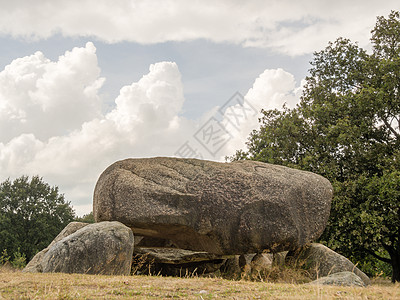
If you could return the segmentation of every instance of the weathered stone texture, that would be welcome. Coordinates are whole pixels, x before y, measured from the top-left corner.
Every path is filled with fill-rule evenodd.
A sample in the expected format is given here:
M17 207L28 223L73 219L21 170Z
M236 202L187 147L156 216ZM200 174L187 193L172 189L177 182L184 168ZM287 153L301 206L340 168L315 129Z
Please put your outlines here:
M53 244L43 256L41 260L41 267L43 272L81 273L88 274L129 275L131 268L134 240L133 233L129 228L118 222L102 222L88 225L84 227Z
M316 279L321 277L325 277L332 274L342 272L352 272L359 277L363 281L365 285L369 285L370 281L369 277L355 266L350 260L325 246L321 244L316 243L312 243L312 244L298 250L294 256L290 258L308 270L313 279Z
M345 272L340 272L329 275L310 282L310 284L317 285L326 285L347 286L351 286L364 287L366 286L362 279L354 273L347 271L343 271Z
M41 262L43 257L54 244L59 241L71 234L84 227L90 224L86 223L80 222L71 222L62 230L50 244L50 245L41 251L39 252L34 256L23 270L23 272L32 273L39 273L43 271L42 268Z
M221 163L192 159L166 158L151 158L149 159L128 159L114 163L102 173L97 183L94 194L94 216L97 221L119 221L132 229L135 235L171 240L179 248L219 254L233 254L258 253L266 249L275 252L298 248L318 238L325 228L329 215L332 192L332 187L328 180L316 174L264 163L251 161L241 161L229 163Z

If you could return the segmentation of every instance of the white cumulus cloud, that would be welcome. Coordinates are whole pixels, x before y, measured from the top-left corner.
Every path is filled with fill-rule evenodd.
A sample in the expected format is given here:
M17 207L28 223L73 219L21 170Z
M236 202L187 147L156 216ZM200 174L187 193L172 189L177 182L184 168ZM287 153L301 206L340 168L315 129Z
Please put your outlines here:
M96 49L92 43L87 43L85 48L75 48L71 51L67 51L57 62L52 62L39 52L27 57L17 59L12 62L0 73L0 141L8 141L15 136L25 133L31 133L41 140L57 135L64 134L80 127L82 123L100 115L101 109L101 102L97 92L103 83L104 79L99 77L100 71L97 62Z
M221 151L223 155L221 159L226 156L230 156L240 149L247 150L245 145L251 132L260 127L259 120L262 117L261 110L276 109L281 110L284 105L289 108L294 108L299 101L301 87L296 87L296 83L293 75L281 69L267 69L255 79L253 86L244 97L244 103L231 106L224 111L222 122L230 135L229 141Z
M101 115L99 89L103 80L99 75L99 69L93 44L89 43L83 48L76 48L59 58L58 62L51 62L40 53L13 61L0 75L2 82L1 105L0 162L0 180L25 174L31 175L39 174L49 181L60 186L61 190L65 191L67 198L72 197L75 207L91 204L91 196L95 181L101 172L110 164L116 160L125 158L161 155L171 155L194 129L194 122L178 116L184 100L181 75L176 64L171 62L162 62L150 66L149 73L131 85L121 88L120 95L116 98L114 110Z
M26 175L39 175L52 185L58 185L80 214L89 212L91 208L93 190L98 177L103 170L114 161L130 157L180 156L178 149L187 142L194 147L205 159L222 160L225 155L232 155L238 149L243 147L250 131L258 127L259 109L264 108L281 108L286 101L292 107L296 102L294 77L282 69L266 70L255 81L253 86L245 96L245 103L250 104L253 110L246 118L242 118L236 128L231 128L232 112L236 115L243 113L243 107L238 103L229 103L226 110L218 116L219 106L206 113L200 120L188 120L180 115L184 101L183 87L180 72L175 62L162 62L151 65L148 73L139 80L121 88L120 92L111 111L102 113L99 89L104 79L100 77L94 45L89 43L84 47L74 49L53 62L40 53L15 60L0 73L1 87L0 126L0 180ZM230 134L229 140L212 155L194 136L213 117L217 118Z

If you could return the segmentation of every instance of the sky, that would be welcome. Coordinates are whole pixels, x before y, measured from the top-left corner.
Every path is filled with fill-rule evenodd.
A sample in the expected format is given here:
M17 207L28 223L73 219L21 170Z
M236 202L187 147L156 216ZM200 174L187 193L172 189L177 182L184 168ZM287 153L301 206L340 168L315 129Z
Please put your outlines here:
M17 178L23 175L39 175L52 186L56 185L80 216L92 211L92 197L97 179L110 164L120 159L162 156L207 159L221 162L240 149L246 149L245 143L251 131L258 128L261 109L281 109L284 104L292 108L298 103L302 87L315 51L321 50L339 37L349 38L367 50L371 48L369 38L377 16L388 16L391 10L400 10L400 1L342 1L308 0L200 1L168 0L141 1L125 0L115 1L97 0L63 1L51 0L0 0L0 181Z

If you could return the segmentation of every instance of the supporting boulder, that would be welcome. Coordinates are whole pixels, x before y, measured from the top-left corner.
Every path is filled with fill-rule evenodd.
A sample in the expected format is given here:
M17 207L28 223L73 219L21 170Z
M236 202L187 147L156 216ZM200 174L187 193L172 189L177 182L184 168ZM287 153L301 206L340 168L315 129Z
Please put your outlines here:
M169 276L184 276L205 275L217 271L225 263L226 258L230 258L233 256L222 256L204 252L199 252L174 248L151 248L135 247L134 254L134 262L132 268L136 274L145 274Z
M315 279L328 276L335 273L344 272L350 272L354 273L363 281L365 285L369 285L370 281L369 277L355 266L350 260L321 244L313 243L299 250L292 256L288 258L297 264L308 270L312 278Z
M132 231L124 225L118 222L103 222L88 225L61 239L51 244L46 252L39 257L36 262L41 265L35 269L47 273L51 272L74 273L116 275L129 275L131 270L132 256L134 244L134 239Z
M147 256L149 261L152 260L158 263L173 264L181 264L198 262L220 260L222 260L233 257L231 256L225 256L217 255L205 252L199 252L181 249L173 248L152 248L136 247L133 254L139 254L145 256Z
M62 230L50 244L50 245L35 255L23 270L23 272L32 273L39 273L43 271L41 262L43 257L55 243L59 241L72 234L78 230L90 224L86 223L80 222L71 222Z
M221 163L192 159L166 158L151 158L147 159L128 159L114 163L102 173L96 185L94 196L94 216L97 221L119 221L132 229L135 235L171 240L179 248L223 255L232 254L259 253L267 249L273 252L296 249L318 238L322 233L328 220L332 195L332 187L328 180L316 174L275 165L251 161L240 161L229 163Z
M272 254L260 253L262 254L256 254L253 258L250 265L251 267L251 272L254 274L256 274L266 270L272 267Z

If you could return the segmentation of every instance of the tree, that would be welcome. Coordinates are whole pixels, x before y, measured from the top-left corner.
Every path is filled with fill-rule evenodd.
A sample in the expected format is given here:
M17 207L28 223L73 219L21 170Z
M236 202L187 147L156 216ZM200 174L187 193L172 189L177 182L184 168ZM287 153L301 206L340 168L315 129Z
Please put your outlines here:
M247 143L248 152L240 150L230 159L249 159L284 165L314 172L327 177L332 183L335 190L330 219L322 239L328 246L366 266L368 260L373 258L392 265L392 281L400 281L400 131L399 127L400 115L400 17L399 12L391 12L388 18L378 17L376 25L372 32L373 53L369 54L348 39L339 38L321 51L315 53L299 105L293 109L288 109L263 111L260 128L251 134Z
M25 255L29 261L36 253L49 245L50 243L64 227L74 219L74 212L69 202L64 201L64 195L58 193L58 187L51 187L38 176L33 176L31 180L26 175L11 181L8 179L0 184L0 251L5 250L10 254L19 252Z
M94 220L93 212L88 213L90 214L86 214L81 217L77 217L76 216L75 221L79 222L88 223L95 223L95 218Z

